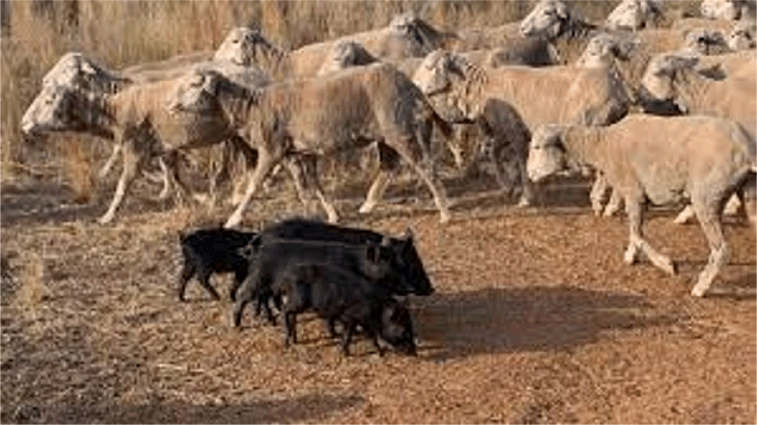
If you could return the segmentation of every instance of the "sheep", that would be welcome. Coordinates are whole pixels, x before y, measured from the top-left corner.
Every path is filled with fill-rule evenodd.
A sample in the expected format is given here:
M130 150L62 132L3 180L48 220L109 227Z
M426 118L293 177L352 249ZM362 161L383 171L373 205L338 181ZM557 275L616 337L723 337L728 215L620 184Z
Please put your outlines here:
M51 84L67 86L100 93L114 93L132 84L152 82L175 78L195 66L212 66L241 83L251 86L267 83L269 77L253 67L254 63L265 57L273 47L256 30L240 27L231 31L215 54L204 52L174 57L165 61L149 63L127 68L119 73L107 69L79 53L70 53L63 55L59 61L43 78L43 87ZM249 163L252 159L252 153L234 139L225 144L221 155L228 155L230 151L243 154ZM120 155L121 146L116 143L112 153L98 174L102 179L106 176ZM170 183L165 165L160 157L158 161L163 173L163 189L158 197L162 199L169 195ZM211 194L215 199L215 189L226 171L225 159L211 179ZM28 109L35 109L36 99ZM214 61L207 62L208 58Z
M446 120L459 122L476 119L488 99L500 99L516 107L528 127L533 128L539 124L576 122L588 125L607 125L620 119L628 112L630 100L623 83L612 68L581 68L566 66L545 68L505 67L484 70L471 64L460 55L440 50L429 55L418 69L413 80L429 98L430 102ZM602 183L600 178L596 184Z
M735 51L753 49L757 46L757 21L751 20L747 20L743 21L740 21L729 33L727 42L730 49Z
M733 75L720 81L707 78L694 71L694 67L699 62L699 57L690 57L673 54L664 54L654 58L643 78L643 92L650 100L670 102L686 113L712 116L732 119L743 125L754 139L757 126L757 80L754 73L755 65L755 55L736 54L736 59L742 63L741 67L751 67L752 72ZM679 224L689 221L694 215L691 207L686 207L674 221ZM727 212L732 212L735 202L731 201Z
M730 50L724 34L720 31L712 31L700 28L691 31L686 34L684 38L684 44L683 48L691 50L703 55L717 55L728 52Z
M216 51L204 51L175 56L165 60L140 64L121 69L120 75L136 83L148 83L177 78L185 74L195 67L202 64L206 65L210 62L229 63L244 67L253 67L265 68L284 54L265 38L258 29L243 27L236 27L229 32Z
M531 143L528 161L528 175L532 180L537 181L568 168L570 163L587 163L602 171L610 183L623 196L629 221L629 244L624 256L625 263L633 264L640 253L645 254L656 267L671 275L676 273L675 265L668 257L658 252L643 238L643 215L647 199L655 204L677 203L689 197L710 246L709 262L699 275L691 294L700 297L704 295L722 266L727 262L728 248L721 226L721 216L725 200L734 193L743 198L743 188L757 170L755 139L739 123L725 119L703 116L661 117L643 114L632 114L616 124L606 127L564 126L544 126L536 129Z
M711 31L720 31L726 33L732 31L739 21L720 19L715 19L699 17L689 17L687 18L674 20L671 26L671 29L682 33L686 33L695 29L703 29Z
M211 145L237 136L227 128L225 122L197 116L177 117L169 113L165 106L164 100L181 78L144 84L132 85L114 94L83 91L75 87L52 85L45 87L37 98L39 102L27 111L22 122L22 128L25 133L32 134L59 131L79 131L111 138L122 147L123 170L112 201L107 211L98 221L104 224L112 220L130 185L147 160L157 157L162 157L171 161L172 169L176 172L174 161L179 150Z
M548 66L562 63L562 59L554 46L545 37L524 37L518 34L518 23L509 23L499 27L470 29L459 32L458 36L445 45L446 49L461 53L475 51L497 51L496 55L492 54L491 60L494 66L505 64L535 66Z
M655 20L661 16L661 13L659 1L649 0L623 0L608 16L605 21L605 27L617 30L617 29L636 30L643 28L648 28L654 24Z
M712 19L735 20L753 16L755 10L754 1L744 0L702 0L700 7L700 12L703 17Z
M583 49L590 38L599 30L599 26L586 21L582 16L573 10L565 3L560 0L541 0L527 16L523 18L519 26L519 33L525 37L542 37L554 44L564 63L574 63L577 56Z
M410 13L396 15L387 27L375 30L352 34L338 39L305 45L282 56L277 63L268 70L280 80L288 78L312 78L318 73L335 44L348 40L358 43L364 47L366 51L374 57L391 62L398 62L410 57L421 57L438 47L443 45L454 36L437 30L421 19Z
M730 76L722 80L713 80L702 75L694 70L700 59L695 56L689 56L672 53L657 56L650 63L642 81L644 96L651 101L668 101L673 103L685 112L693 114L702 114L732 119L738 121L753 133L757 122L757 97L755 93L757 85L757 79L754 72L755 66L755 56L746 54L733 54L734 61L739 64ZM752 68L752 73L743 72L742 68Z
M327 55L325 60L317 72L315 76L323 76L353 66L358 66L367 65L378 61L378 59L372 55L359 43L352 40L339 40L333 44L331 52Z
M713 53L711 41L705 33L704 39L700 40L695 35L701 31L692 31L685 35L677 31L665 30L649 30L630 35L617 32L613 33L602 33L592 37L576 64L578 66L605 66L614 64L622 75L624 80L628 85L635 102L645 100L637 98L638 92L642 87L642 80L652 58L660 54L680 51L684 54L680 49L687 46L684 37L689 37L688 43L693 43L696 48L700 47ZM700 58L703 64L700 68L700 73L713 75L713 66L721 62L730 62L729 55L720 55L712 58ZM640 104L648 112L666 114L676 113L679 111L662 109L659 107L670 105ZM727 48L721 43L716 49L720 53L724 52ZM689 49L686 55L695 55L704 51L695 52Z
M290 80L251 91L233 83L220 74L207 70L199 73L200 80L188 80L172 94L169 107L177 113L204 115L222 111L230 128L240 129L247 140L258 152L258 165L251 175L245 196L224 227L234 227L240 223L247 204L272 167L286 157L299 156L324 156L377 141L383 158L381 172L374 182L360 211L369 213L382 196L390 177L389 170L395 168L399 157L411 165L429 187L439 210L442 223L449 220L446 192L440 182L421 163L422 154L434 123L447 134L451 131L430 106L423 95L408 78L390 64L376 63L364 66L349 68L322 78ZM317 179L311 175L322 205L333 223L339 218L330 202L321 194Z

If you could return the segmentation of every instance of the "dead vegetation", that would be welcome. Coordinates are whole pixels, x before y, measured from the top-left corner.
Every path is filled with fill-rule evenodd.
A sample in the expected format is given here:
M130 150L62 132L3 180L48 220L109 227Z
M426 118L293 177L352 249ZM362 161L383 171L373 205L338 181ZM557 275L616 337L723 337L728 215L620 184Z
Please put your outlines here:
M733 259L713 287L719 294L701 300L688 297L689 281L707 259L706 243L697 226L676 226L670 221L674 211L653 210L648 227L650 242L663 245L680 264L681 276L667 277L646 262L632 267L621 262L627 227L618 220L593 217L587 204L587 184L548 184L543 191L546 205L521 211L502 204L500 197L487 192L456 193L463 188L447 184L458 203L452 223L440 227L430 199L398 198L397 190L389 194L394 201L365 218L354 213L359 200L341 200L348 222L399 235L408 225L414 229L419 252L437 290L433 296L409 300L420 342L418 359L391 353L382 360L365 338L355 342L352 358L343 358L335 342L328 339L320 321L302 318L301 343L283 350L283 331L247 316L240 331L230 327L230 302L213 302L197 285L189 287L187 303L178 303L176 289L179 269L178 230L186 227L219 224L226 214L179 208L163 211L136 198L116 225L105 227L93 223L98 211L82 211L78 218L51 216L40 210L9 221L8 195L3 193L2 255L13 282L2 286L0 366L2 370L0 420L5 423L249 423L253 422L362 423L436 422L441 423L506 422L531 423L750 422L755 416L755 242L753 230L733 222L725 228ZM255 228L268 220L298 211L298 200L279 196L253 204L244 223ZM214 281L220 292L232 279L225 277Z

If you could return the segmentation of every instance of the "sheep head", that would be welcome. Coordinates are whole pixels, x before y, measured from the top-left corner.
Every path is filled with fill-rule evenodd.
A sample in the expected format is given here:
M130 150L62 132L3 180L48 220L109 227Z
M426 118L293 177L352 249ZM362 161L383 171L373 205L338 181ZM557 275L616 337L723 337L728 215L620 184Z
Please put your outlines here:
M566 29L572 17L572 13L566 4L559 0L541 0L534 8L521 22L519 29L522 36L543 36L551 40L559 37Z
M613 63L616 60L629 61L633 53L640 44L639 40L606 33L601 33L591 38L584 51L576 64L581 67L595 67L606 66Z
M213 59L215 61L228 61L241 66L248 66L255 65L260 66L270 71L275 67L284 55L284 52L267 40L259 30L245 27L239 27L231 30L216 52Z
M752 49L757 47L757 22L752 20L746 20L738 23L728 36L727 43L730 49L734 51Z
M693 71L694 67L699 61L699 57L678 53L680 54L662 54L657 56L651 60L642 79L642 90L649 101L660 102L673 102L684 114L688 109L684 99L680 96L684 85L687 84L687 78Z
M569 169L569 162L566 148L563 142L563 135L565 130L565 126L556 124L548 124L537 127L533 133L531 141L529 145L529 151L527 163L527 173L530 180L534 182L539 182L552 175L560 173Z
M360 43L350 40L338 40L335 44L324 63L316 75L323 75L350 67L357 66L367 65L378 60L365 49Z
M25 135L37 138L52 132L75 131L87 131L107 137L113 137L110 133L104 130L99 130L94 126L96 118L102 117L104 112L94 93L83 91L74 87L50 84L44 87L25 112L22 118L21 127Z
M705 55L721 54L727 52L729 48L723 33L719 31L711 31L702 28L698 28L687 32L684 36L684 49L689 49L694 52Z
M395 48L405 50L405 54L414 57L421 57L427 55L435 49L439 48L444 41L448 38L454 38L455 35L443 34L422 19L417 17L414 13L410 12L397 15L393 18L388 27L389 31L393 34L397 36L395 43L400 43Z
M650 22L653 22L655 18L661 15L660 5L654 0L625 0L613 10L607 18L605 22L606 27L613 29L622 29L633 30L648 27Z
M204 113L214 110L218 106L217 101L218 89L219 85L225 78L222 74L214 70L210 69L197 68L180 78L173 90L169 94L166 99L166 108L173 113L187 112L196 113Z
M130 82L130 81L103 67L78 52L70 52L63 55L58 61L43 78L43 86L55 85L75 88L100 93L115 93L125 84Z
M473 83L479 83L483 76L483 71L472 65L459 54L439 49L431 53L424 59L413 77L413 81L427 97L434 108L446 121L455 122L468 122L478 111L470 109L471 101L465 97L470 94L465 90Z
M743 0L703 0L700 6L700 12L703 17L714 19L736 20L740 18L743 6L745 7L747 2Z

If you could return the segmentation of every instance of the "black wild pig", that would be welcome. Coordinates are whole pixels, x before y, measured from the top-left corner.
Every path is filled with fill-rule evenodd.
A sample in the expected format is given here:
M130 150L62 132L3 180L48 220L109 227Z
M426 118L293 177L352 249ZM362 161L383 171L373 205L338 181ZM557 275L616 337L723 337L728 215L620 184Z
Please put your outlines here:
M373 231L339 226L301 218L296 218L283 221L263 230L261 234L261 239L292 239L316 241L337 242L356 245L363 245L368 243L381 244L388 247L391 254L391 260L394 270L405 277L403 286L395 286L397 295L405 295L410 293L423 296L432 294L434 290L414 245L413 238L409 229L402 238L389 237ZM248 249L251 253L254 249ZM236 291L238 287L231 290Z
M247 276L249 269L249 259L239 251L245 247L258 236L255 232L240 231L221 228L214 229L202 229L186 234L180 234L180 243L184 261L178 288L179 299L184 302L186 287L190 279L196 275L200 283L210 294L216 300L220 299L219 293L209 283L210 276L216 273L233 272L235 281L232 290L243 282Z
M280 273L273 284L273 291L287 297L282 312L284 317L285 339L285 347L297 342L296 329L296 318L298 314L311 309L328 322L329 329L333 329L334 322L338 321L345 327L342 336L342 350L345 355L349 355L349 344L357 326L360 325L373 342L381 356L385 353L378 341L378 336L402 353L417 355L411 318L407 309L393 298L387 289L355 273L334 266L315 264L291 264Z

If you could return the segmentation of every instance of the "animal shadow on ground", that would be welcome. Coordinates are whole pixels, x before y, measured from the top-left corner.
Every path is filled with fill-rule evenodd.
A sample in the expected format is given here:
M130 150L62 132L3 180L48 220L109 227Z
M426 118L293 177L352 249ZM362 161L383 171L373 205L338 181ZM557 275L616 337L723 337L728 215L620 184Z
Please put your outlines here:
M707 298L715 298L739 300L754 300L757 293L757 287L754 285L757 280L757 273L752 272L739 275L734 279L729 279L725 282L721 281L713 285L708 291L706 295Z
M294 423L323 418L332 412L348 409L366 402L364 398L356 396L308 394L300 397L278 400L265 400L239 405L206 405L159 403L144 405L110 405L92 404L41 407L31 406L7 407L15 411L13 421L19 423L182 423L190 424L197 423L219 423L236 424L259 423Z
M545 351L564 350L598 341L605 332L666 325L686 318L679 315L675 316L658 311L641 296L613 292L595 291L569 286L536 286L532 287L498 288L452 293L439 293L413 303L416 330L422 343L422 350L430 354L420 356L440 361L452 358L492 352Z
M112 187L103 185L95 189L94 200L84 204L80 204L73 201L75 197L70 189L63 185L48 183L44 183L28 187L8 187L3 189L0 213L0 219L5 226L21 223L27 224L46 223L60 223L81 220L95 220L106 211L111 199L113 191ZM166 200L157 200L157 185L151 185L145 182L136 182L131 190L133 196L127 196L122 206L119 210L119 215L137 211L161 211L173 208L175 200L170 197Z

